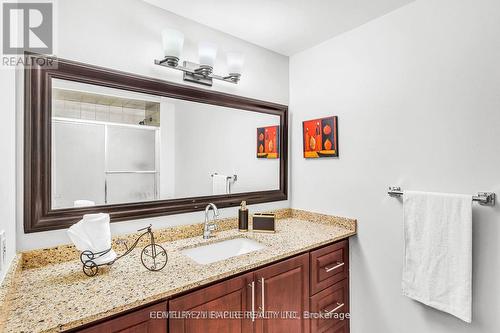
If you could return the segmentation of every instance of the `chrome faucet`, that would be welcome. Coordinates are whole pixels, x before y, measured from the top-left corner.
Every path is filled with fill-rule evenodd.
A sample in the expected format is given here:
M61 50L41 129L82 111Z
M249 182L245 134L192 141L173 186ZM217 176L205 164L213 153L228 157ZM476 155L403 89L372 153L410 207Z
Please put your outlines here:
M206 206L205 213L205 220L203 234L203 239L208 239L212 236L212 232L216 230L217 227L216 220L219 214L216 205L212 203L210 203ZM209 212L212 208L213 212L213 220L209 222Z

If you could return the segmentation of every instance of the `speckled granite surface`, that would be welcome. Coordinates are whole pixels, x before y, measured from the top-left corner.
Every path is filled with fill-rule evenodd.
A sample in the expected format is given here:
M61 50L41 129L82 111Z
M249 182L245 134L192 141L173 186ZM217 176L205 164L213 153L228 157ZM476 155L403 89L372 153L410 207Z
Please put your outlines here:
M3 281L0 285L0 332L2 332L2 328L6 318L8 318L9 312L12 307L11 302L13 295L15 291L15 284L20 276L22 270L21 259L22 256L19 254L14 258L10 267Z
M200 237L181 232L185 237L162 243L168 253L169 259L165 268L159 272L149 272L141 265L139 249L115 263L111 268L101 270L96 277L88 278L82 273L81 264L78 259L42 265L37 268L25 268L10 276L9 280L15 280L9 291L6 292L2 306L5 310L0 323L0 332L58 332L87 323L158 300L163 299L181 292L279 260L355 234L357 229L355 220L334 217L293 210L280 215L281 219L276 223L277 232L273 234L254 233L254 232L241 233L234 229L218 232L215 238L204 240ZM238 237L251 238L267 246L262 250L206 265L198 264L179 252L184 248L205 243L210 243ZM155 235L166 232L166 231L155 231ZM179 230L171 230L176 235ZM33 260L35 254L29 253ZM39 255L45 255L42 250Z

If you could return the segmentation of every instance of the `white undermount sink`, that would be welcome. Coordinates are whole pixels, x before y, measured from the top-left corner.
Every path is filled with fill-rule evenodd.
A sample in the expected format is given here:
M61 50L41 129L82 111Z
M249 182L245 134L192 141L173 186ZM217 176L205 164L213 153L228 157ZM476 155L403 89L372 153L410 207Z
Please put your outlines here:
M219 242L187 249L180 251L189 257L199 264L208 264L233 257L260 250L266 247L265 245L253 240L246 238L237 238Z

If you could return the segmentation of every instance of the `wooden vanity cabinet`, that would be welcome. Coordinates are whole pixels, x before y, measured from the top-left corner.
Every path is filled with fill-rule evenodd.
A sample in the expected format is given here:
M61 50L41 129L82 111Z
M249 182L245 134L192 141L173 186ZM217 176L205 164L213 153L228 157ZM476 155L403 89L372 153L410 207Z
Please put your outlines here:
M286 311L290 312L289 319L272 318L258 315L253 319L247 315L237 319L226 318L216 319L194 319L186 318L169 320L169 332L178 333L264 333L279 332L296 333L309 332L309 325L305 320L301 319L303 311L307 311L309 300L309 254L305 254L266 267L251 273L240 276L174 299L169 302L169 312L181 314L187 311L196 316L205 313L219 315L229 312L242 313L255 311L259 314L265 313L282 314Z
M349 312L349 285L348 240L346 239L282 261L277 262L256 270L171 299L167 303L163 302L104 322L77 332L92 333L205 333L349 333L349 320L335 318L303 319L304 312L345 314ZM151 318L151 312L165 311L168 307L169 318ZM220 314L233 312L233 318L220 318ZM268 314L274 314L278 318L262 318L263 311ZM252 319L249 313L253 311L259 315ZM234 317L235 313L243 316Z

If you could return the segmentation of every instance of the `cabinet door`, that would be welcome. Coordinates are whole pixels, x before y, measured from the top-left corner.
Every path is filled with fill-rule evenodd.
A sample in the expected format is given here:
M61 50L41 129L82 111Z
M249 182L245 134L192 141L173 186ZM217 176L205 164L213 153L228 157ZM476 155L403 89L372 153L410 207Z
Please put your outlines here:
M309 325L307 320L302 319L304 311L308 311L309 285L309 254L304 254L264 268L255 272L256 286L256 299L259 312L265 314L265 316L256 320L256 333L300 333L309 332ZM284 317L288 314L288 318Z
M172 300L169 303L169 311L174 316L181 316L181 318L175 318L171 317L169 320L169 331L173 333L252 333L252 323L250 318L243 315L250 310L251 298L251 283L253 275L252 273L228 280ZM235 319L234 315L242 314L243 316ZM234 317L227 317L230 315Z
M91 327L89 328L77 331L80 333L167 333L167 320L164 314L167 312L167 303L165 302L144 309L133 312Z

